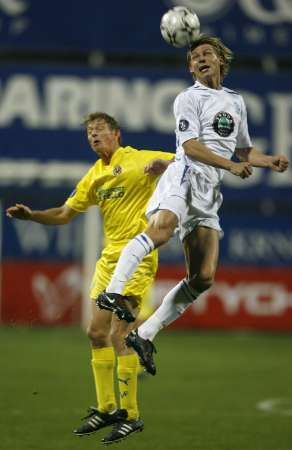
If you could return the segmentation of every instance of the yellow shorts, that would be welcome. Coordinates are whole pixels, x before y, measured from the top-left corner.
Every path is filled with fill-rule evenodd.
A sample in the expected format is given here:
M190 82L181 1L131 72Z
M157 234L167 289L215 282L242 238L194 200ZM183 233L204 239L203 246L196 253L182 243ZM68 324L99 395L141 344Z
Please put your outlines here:
M144 258L136 270L131 278L126 284L123 294L129 296L134 296L141 305L142 300L148 296L156 274L158 265L158 251L156 250ZM109 245L103 250L100 258L97 262L95 272L92 280L90 292L90 297L94 299L106 288L110 280L119 258L120 254L126 243L121 244L123 245Z

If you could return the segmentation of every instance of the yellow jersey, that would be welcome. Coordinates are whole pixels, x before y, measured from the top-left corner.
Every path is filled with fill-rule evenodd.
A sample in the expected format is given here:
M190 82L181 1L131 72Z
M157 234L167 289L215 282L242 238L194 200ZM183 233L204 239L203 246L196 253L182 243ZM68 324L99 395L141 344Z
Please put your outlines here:
M157 176L150 175L144 173L145 166L152 160L158 158L169 160L174 159L174 154L159 151L143 150L138 150L129 146L118 148L113 155L109 164L105 164L100 158L89 170L77 185L76 189L67 200L66 204L75 211L82 212L86 211L88 207L95 205L99 207L102 213L104 221L104 233L105 245L119 243L123 241L127 241L145 229L146 221L145 212L147 204L156 186Z

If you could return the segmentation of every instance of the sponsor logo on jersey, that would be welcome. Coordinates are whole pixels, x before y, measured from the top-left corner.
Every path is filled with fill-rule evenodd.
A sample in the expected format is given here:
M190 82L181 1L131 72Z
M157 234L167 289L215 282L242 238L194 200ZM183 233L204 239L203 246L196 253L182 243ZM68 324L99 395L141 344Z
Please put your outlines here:
M113 171L113 175L116 176L122 173L122 167L120 165L116 165L115 167L114 165Z
M186 131L189 127L189 122L185 119L181 119L179 122L179 130L182 131Z
M227 137L233 132L234 128L234 122L233 118L229 113L225 112L220 112L216 114L216 115L213 122L213 127L214 131L222 137Z
M114 187L116 188L102 189L98 189L96 193L96 195L98 202L109 199L115 199L123 197L125 193L125 188L123 187Z

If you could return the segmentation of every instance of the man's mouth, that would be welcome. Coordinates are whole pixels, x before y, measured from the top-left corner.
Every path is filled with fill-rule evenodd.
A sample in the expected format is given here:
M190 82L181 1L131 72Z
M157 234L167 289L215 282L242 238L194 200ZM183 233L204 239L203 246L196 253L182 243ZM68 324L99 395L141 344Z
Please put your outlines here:
M199 69L199 71L203 73L209 70L210 66L206 65L202 65Z

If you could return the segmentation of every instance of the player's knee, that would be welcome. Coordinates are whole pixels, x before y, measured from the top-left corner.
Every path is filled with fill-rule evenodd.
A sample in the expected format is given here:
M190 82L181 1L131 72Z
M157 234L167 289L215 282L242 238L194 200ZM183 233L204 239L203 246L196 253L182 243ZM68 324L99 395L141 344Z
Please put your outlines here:
M151 220L146 231L149 236L157 246L161 245L167 242L172 236L177 225L177 220L176 216L172 213L164 214L161 210L160 214L155 215Z
M214 275L212 272L208 271L201 271L196 277L192 278L189 282L192 287L196 290L200 292L203 292L209 289L212 285L214 281Z
M104 330L100 329L96 329L90 325L87 329L87 335L93 347L102 348L108 346L108 337L107 333Z

